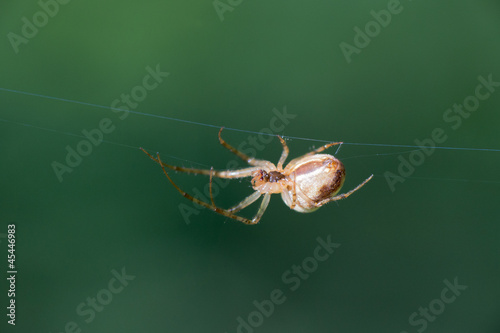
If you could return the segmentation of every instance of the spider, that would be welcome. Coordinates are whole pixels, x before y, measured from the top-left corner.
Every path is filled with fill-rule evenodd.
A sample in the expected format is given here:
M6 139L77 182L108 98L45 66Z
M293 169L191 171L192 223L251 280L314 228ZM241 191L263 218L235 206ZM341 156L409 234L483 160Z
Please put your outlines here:
M283 164L288 156L289 148L281 136L277 136L283 146L283 151L276 166L269 161L253 158L239 151L224 141L221 136L222 127L218 133L219 143L251 166L251 167L235 170L218 171L203 169L186 168L166 164L162 162L158 152L156 159L143 148L139 148L161 166L164 173L172 185L186 198L219 214L239 221L249 225L254 225L259 222L269 204L271 195L281 193L282 200L289 208L298 212L307 213L315 211L328 202L340 200L348 197L372 179L373 174L352 190L343 194L335 195L340 191L345 179L345 169L342 163L332 155L319 153L333 146L343 144L339 142L327 144L308 153L292 160L283 169ZM212 193L212 177L229 178L239 178L252 177L251 184L255 192L230 209L222 209L215 205ZM210 175L210 204L195 198L178 187L166 171L165 167L177 171L196 174ZM263 194L263 199L256 214L251 220L234 214L258 200Z

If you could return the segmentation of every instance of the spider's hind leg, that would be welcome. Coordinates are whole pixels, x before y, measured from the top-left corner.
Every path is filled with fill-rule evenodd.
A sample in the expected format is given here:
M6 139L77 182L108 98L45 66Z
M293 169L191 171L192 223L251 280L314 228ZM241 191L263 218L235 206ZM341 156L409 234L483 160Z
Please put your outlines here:
M348 197L355 192L365 185L366 183L372 179L373 175L373 174L365 180L355 188L352 190L348 192L343 194L337 195L336 196L317 203L318 208L319 207L326 203L331 201L335 201L347 198Z

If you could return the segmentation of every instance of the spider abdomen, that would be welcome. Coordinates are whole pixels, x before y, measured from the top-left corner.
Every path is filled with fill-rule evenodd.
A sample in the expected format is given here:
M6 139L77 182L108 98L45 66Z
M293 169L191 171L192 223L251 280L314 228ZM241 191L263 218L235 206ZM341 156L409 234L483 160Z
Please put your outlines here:
M337 159L331 155L325 154L317 154L304 159L285 172L290 174L290 178L295 180L295 184L297 193L297 204L293 209L300 212L311 212L317 209L340 191L345 179L345 169L342 163ZM289 191L282 198L288 206L291 206L291 200L286 199L293 194Z

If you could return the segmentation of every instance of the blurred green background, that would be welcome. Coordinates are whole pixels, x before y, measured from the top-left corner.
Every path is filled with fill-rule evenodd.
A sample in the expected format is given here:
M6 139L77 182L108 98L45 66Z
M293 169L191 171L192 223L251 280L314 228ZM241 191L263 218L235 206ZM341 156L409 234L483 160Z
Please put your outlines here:
M339 45L343 42L354 45L355 27L362 29L375 17L369 12L385 10L393 1L219 1L219 15L212 1L73 1L63 4L43 0L53 17L44 14L40 2L5 0L0 15L0 87L108 107L123 94L140 93L148 67L170 73L134 107L134 111L216 126L212 127L135 114L121 120L118 113L99 107L0 90L1 108L0 134L2 187L0 205L0 269L7 276L7 224L16 224L16 327L6 324L7 279L0 281L1 331L36 332L396 332L500 332L500 248L498 151L437 150L392 192L383 174L387 171L397 174L400 155L408 160L411 148L345 144L336 156L344 161L348 175L343 191L352 189L373 172L375 178L349 199L326 205L311 215L290 211L275 194L259 226L248 226L200 208L186 220L178 207L194 207L170 185L159 167L145 156L138 147L161 153L165 162L190 167L223 169L236 158L218 144L218 126L256 132L270 128L275 108L295 116L278 134L299 138L287 140L293 158L329 141L370 144L415 145L414 140L429 138L434 128L442 128L449 138L441 146L499 149L500 91L493 92L455 131L443 119L444 111L474 93L480 75L500 82L500 4L496 1L453 2L402 1L386 27L374 32L369 44L352 55L349 64ZM77 149L83 130L92 131L107 117L115 128L59 182L53 169L53 162L65 163L67 146ZM318 237L329 238L340 246L292 290L282 275L314 254ZM219 206L228 208L252 192L247 179L232 182L215 197ZM171 173L180 186L191 193L204 192L208 177ZM276 288L287 298L269 316L256 314L255 302L267 300ZM455 281L468 287L451 303L440 309L444 280ZM276 138L258 150L258 157L276 162L282 149ZM23 19L43 25L21 44L13 48L12 33L22 37ZM236 146L258 135L226 129L224 139ZM114 276L124 269L129 278L121 289ZM431 306L439 314L426 318L418 309ZM240 214L251 218L257 208L256 204ZM253 322L255 327L239 325L238 318Z

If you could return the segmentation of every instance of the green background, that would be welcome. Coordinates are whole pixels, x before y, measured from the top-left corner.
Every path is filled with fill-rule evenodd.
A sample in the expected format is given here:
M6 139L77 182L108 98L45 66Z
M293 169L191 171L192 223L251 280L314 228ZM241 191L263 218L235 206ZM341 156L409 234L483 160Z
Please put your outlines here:
M349 191L373 172L375 178L349 199L326 205L311 215L293 212L275 195L259 226L248 226L200 208L187 224L178 207L191 204L168 183L160 168L137 148L142 146L153 152L159 151L167 163L192 167L223 169L234 157L217 143L218 126L256 132L269 128L274 108L296 115L280 134L296 138L287 140L293 158L329 141L370 144L415 145L414 140L429 138L434 128L442 128L449 137L441 146L500 149L498 130L500 118L500 91L494 92L456 131L443 121L443 112L473 94L480 75L500 82L500 6L498 1L401 1L402 10L348 63L339 46L342 41L353 45L354 29L374 20L370 12L386 9L389 1L243 1L224 13L221 21L211 1L72 1L59 7L59 12L15 53L7 36L11 32L20 35L24 16L31 20L42 9L36 1L3 1L0 16L0 87L110 107L113 100L142 84L147 66L171 73L134 111L214 125L213 127L130 113L124 121L109 109L1 90L0 142L2 183L0 194L0 276L7 276L7 224L16 223L17 319L15 328L6 324L7 284L4 277L0 283L1 332L63 332L70 321L76 323L82 332L237 332L238 316L245 318L256 309L252 302L269 299L272 290L281 289L287 298L254 332L494 332L500 332L500 248L498 151L436 150L393 193L383 175L387 171L397 173L400 155L407 159L411 148L344 144L336 156L344 162L348 175L342 191ZM109 118L117 128L59 183L51 164L65 161L66 146L77 147L83 129L93 130L103 118ZM313 254L319 238L329 237L341 246L292 292L281 276ZM455 279L468 288L426 327L409 324L410 315L440 297L445 281ZM76 312L78 305L102 291L122 267L135 278L88 322ZM248 178L224 188L215 201L222 207L229 207L251 193ZM172 177L187 191L204 190L208 177L172 173ZM275 138L257 156L276 163L281 147ZM226 129L224 139L236 146L255 134ZM256 205L240 213L251 218Z

